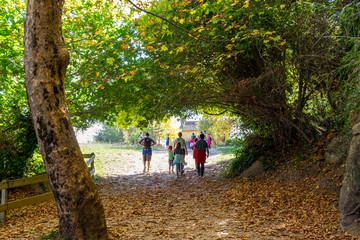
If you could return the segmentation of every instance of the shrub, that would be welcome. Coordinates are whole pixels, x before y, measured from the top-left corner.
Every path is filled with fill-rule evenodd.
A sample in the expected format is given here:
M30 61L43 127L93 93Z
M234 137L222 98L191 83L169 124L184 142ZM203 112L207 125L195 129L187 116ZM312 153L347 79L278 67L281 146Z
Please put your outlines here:
M24 173L25 178L26 177L30 177L36 175L41 174L46 172L43 160L41 155L38 150L37 148L32 156L33 157L28 160L26 169Z
M239 141L242 141L238 139L227 139L225 143L225 146L234 146L238 145Z
M15 178L19 178L23 177L30 160L33 157L34 151L38 148L36 136L30 116L30 112L24 113L19 113L19 111L16 111L11 120L4 123L0 127L0 179Z

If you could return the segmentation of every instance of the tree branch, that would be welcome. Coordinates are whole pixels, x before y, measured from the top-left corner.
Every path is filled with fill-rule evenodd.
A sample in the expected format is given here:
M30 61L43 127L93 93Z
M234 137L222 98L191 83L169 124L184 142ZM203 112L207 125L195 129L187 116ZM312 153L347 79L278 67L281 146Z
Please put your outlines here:
M196 36L180 26L172 22L165 18L151 12L145 10L139 7L130 0L126 0L131 4L137 9L148 14L152 15L165 21L175 27L179 29L180 29L188 34L193 37L197 39L203 40L207 42L212 42L209 40L205 39L198 36Z
M203 112L208 115L217 116L222 115L228 111L226 110L220 113L209 113L205 111Z

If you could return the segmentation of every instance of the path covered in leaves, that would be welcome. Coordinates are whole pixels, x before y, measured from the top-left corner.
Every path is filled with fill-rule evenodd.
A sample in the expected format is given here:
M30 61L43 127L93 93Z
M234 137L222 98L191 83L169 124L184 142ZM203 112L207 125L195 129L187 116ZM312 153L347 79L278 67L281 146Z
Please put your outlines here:
M221 176L230 156L224 157L218 150L212 150L207 165L204 179L198 178L193 168L193 160L188 156L188 163L185 176L177 179L174 174L168 174L167 154L165 150L155 150L150 173L142 173L141 152L118 152L110 157L101 152L96 158L107 158L107 164L99 171L104 174L96 180L104 205L110 239L294 239L356 239L340 231L337 195L315 187L318 180L314 177L308 177L303 181L294 183L285 181L274 174L265 178L253 180L225 179ZM48 237L50 232L59 228L54 203L48 202L13 210L9 213L9 221L5 224L0 226L0 239L40 239L45 233Z

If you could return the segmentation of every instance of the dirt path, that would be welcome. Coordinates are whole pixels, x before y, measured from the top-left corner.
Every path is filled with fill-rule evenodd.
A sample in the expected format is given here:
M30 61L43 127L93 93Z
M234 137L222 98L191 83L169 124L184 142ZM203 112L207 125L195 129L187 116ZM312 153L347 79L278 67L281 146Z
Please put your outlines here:
M223 169L231 155L221 155L219 150L211 149L210 158L206 161L205 178L198 178L191 157L191 152L187 158L188 164L185 169L186 175L177 179L174 174L168 173L167 151L154 149L150 172L143 173L143 168L141 151L125 150L114 147L106 150L87 148L84 152L96 152L96 158L101 163L96 170L99 175L96 180L104 205L109 235L109 239L139 239L143 240L174 239L196 239L200 240L225 239L340 239L357 239L341 231L339 226L338 195L333 195L315 186L319 180L311 175L302 181L290 182L269 173L267 177L251 180L230 180L222 178ZM45 235L50 236L58 227L58 220L54 202L50 201L9 211L7 223L0 225L0 239L40 239ZM18 192L17 195L23 195L23 192ZM291 167L288 171L294 171Z
M168 172L167 152L163 150L153 151L151 166L150 172L143 173L141 153L136 153L134 157L129 158L132 164L126 164L114 163L112 174L98 182L103 186L101 192L104 198L108 226L111 239L218 239L222 238L233 239L243 239L244 235L240 236L237 229L239 224L236 220L236 210L224 204L227 196L223 193L227 191L229 186L220 177L221 167L216 164L220 156L220 152L212 148L206 165L205 178L199 178L194 170L194 164L191 151L186 158L187 164L184 177L176 178L175 174Z

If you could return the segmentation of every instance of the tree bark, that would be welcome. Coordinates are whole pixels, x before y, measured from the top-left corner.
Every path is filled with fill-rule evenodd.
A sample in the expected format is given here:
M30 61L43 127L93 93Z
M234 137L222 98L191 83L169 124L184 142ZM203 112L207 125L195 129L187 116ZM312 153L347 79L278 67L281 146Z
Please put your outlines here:
M40 149L53 193L55 198L59 219L59 237L73 239L107 239L107 232L104 211L99 194L85 163L73 129L66 104L65 95L64 81L69 60L69 55L65 46L61 28L62 24L61 17L64 0L27 0L27 12L25 22L25 34L24 38L25 50L24 60L25 64L25 77L27 93L33 121Z

